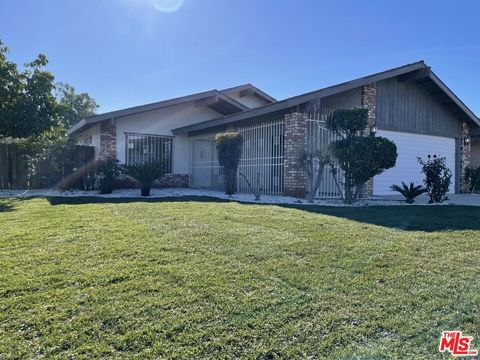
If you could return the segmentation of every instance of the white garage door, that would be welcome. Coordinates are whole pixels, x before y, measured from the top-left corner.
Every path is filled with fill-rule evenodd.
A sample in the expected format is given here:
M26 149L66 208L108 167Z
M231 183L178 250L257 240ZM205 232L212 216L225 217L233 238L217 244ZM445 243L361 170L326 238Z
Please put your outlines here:
M396 166L375 177L374 180L374 195L392 195L397 193L390 191L390 186L394 184L401 184L402 181L408 184L413 181L416 184L423 184L424 177L416 157L421 157L426 159L428 155L436 154L437 156L446 157L446 164L453 173L450 189L451 194L455 191L455 139L451 138L398 132L378 130L376 136L388 138L396 144L398 155Z

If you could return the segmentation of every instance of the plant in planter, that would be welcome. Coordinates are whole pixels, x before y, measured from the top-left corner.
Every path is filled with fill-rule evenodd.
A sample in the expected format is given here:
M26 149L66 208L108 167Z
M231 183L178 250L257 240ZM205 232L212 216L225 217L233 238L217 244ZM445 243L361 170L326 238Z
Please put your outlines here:
M419 157L417 159L422 168L422 171L425 176L424 183L427 190L427 194L429 195L430 199L429 203L440 203L448 199L447 195L451 182L452 172L446 165L446 157L440 157L428 155L428 159L426 161Z
M114 189L115 181L118 177L120 172L120 168L118 164L118 160L112 158L108 158L99 162L96 167L96 175L98 186L100 190L100 194L111 194Z
M139 184L141 189L141 196L149 196L151 187L153 182L165 174L164 166L160 163L156 162L146 162L144 163L140 163L129 165L123 165L122 170L123 174L131 177L136 180Z
M415 203L415 198L424 193L428 190L421 185L415 185L412 181L409 186L406 183L402 182L402 185L393 185L389 188L393 191L396 191L403 195L405 198L406 203L411 204Z
M229 131L217 134L215 137L215 142L218 153L218 161L223 170L225 185L225 191L227 195L231 195L236 192L237 172L238 167L242 153L243 145L243 136L237 131Z

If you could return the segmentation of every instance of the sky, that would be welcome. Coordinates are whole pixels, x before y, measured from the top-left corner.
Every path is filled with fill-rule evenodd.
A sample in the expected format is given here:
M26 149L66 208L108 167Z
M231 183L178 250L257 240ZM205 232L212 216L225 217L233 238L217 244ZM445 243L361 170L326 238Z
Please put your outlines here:
M221 89L250 82L279 100L423 59L432 69L476 114L480 116L480 1L403 1L236 0L0 0L0 39L10 48L9 59L21 64L31 61L41 52L49 59L48 69L55 75L56 81L68 82L79 92L88 92L100 105L99 113L214 89Z

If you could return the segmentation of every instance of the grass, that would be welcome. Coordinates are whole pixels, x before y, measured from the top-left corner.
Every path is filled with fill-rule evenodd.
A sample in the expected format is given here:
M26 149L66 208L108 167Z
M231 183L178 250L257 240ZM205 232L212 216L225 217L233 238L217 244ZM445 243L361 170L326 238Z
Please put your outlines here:
M260 359L293 358L385 359L440 358L437 348L441 330L459 329L474 337L474 344L480 347L480 229L480 208L443 206L439 207L299 208L206 201L200 198L187 201L106 201L95 203L89 199L48 199L8 200L0 200L0 358L179 358L245 358Z

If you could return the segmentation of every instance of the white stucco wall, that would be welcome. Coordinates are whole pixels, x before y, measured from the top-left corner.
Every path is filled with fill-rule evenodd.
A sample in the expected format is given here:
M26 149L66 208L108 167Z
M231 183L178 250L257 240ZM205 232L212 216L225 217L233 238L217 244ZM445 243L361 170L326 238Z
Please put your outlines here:
M240 98L238 93L227 93L228 96L246 106L249 108L254 108L268 104L269 102L260 98L256 96L250 95L242 97L241 96Z
M90 128L76 135L75 138L76 143L80 145L84 145L84 139L89 136L93 137L92 138L92 143L91 145L95 147L95 159L97 159L100 151L100 124L96 124Z
M117 151L117 157L120 162L125 162L126 146L126 133L146 134L172 136L172 129L215 118L222 115L206 107L198 108L193 104L185 104L157 110L132 115L116 119ZM185 174L189 173L190 155L190 139L185 135L183 136L175 136L173 142L172 165L173 165L172 172L178 174Z

